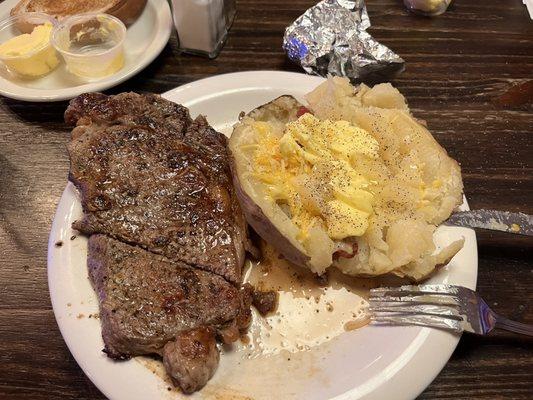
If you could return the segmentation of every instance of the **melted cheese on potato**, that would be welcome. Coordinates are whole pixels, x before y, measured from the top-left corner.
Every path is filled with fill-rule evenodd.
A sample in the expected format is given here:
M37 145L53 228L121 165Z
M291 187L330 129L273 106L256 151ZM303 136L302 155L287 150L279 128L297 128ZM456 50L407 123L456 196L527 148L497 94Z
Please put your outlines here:
M300 229L300 239L304 240L309 234L309 229L317 225L325 229L329 237L336 240L363 235L368 227L368 221L371 214L374 196L370 190L370 183L363 173L355 168L356 161L360 159L377 159L379 147L377 141L365 130L354 126L346 121L320 120L307 112L295 121L288 124L282 136L277 136L267 122L255 122L255 128L261 135L255 155L254 176L268 186L269 194L281 205L285 205L288 214L292 220Z

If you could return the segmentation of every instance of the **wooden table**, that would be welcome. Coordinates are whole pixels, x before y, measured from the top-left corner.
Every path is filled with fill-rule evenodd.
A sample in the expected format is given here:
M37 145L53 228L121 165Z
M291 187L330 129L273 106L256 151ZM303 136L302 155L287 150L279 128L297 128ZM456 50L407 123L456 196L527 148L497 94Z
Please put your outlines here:
M392 48L406 60L406 71L393 82L406 96L416 116L425 119L436 137L462 165L466 194L473 208L492 208L533 213L532 163L533 159L532 132L533 24L520 0L460 0L439 18L428 19L408 14L398 0L369 0L368 8L373 26L370 31L376 38ZM33 104L1 98L0 103L0 399L100 399L104 398L77 365L65 345L56 325L49 298L46 270L46 253L48 234L57 203L66 183L68 163L65 147L70 133L61 118L67 103ZM109 92L136 91L163 92L190 81L222 73L258 69L299 70L286 59L280 47L284 28L314 2L305 0L240 0L237 19L222 54L215 61L179 55L174 37L156 61L140 74ZM497 331L484 339L465 334L447 366L420 398L425 399L533 399L533 341ZM479 255L479 292L496 311L519 321L533 323L531 290L533 286L532 239L496 233L480 233L478 237ZM524 84L525 89L529 80L529 93L510 102L503 95L514 85Z

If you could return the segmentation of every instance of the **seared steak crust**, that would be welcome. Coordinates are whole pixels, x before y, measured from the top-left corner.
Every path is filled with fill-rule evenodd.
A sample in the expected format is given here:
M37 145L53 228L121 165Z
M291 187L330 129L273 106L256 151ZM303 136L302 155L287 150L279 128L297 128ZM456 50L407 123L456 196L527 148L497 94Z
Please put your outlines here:
M69 179L81 190L84 217L73 226L86 234L103 233L126 242L135 244L173 260L179 260L217 274L235 283L240 281L244 256L244 243L246 239L246 225L232 187L226 147L226 137L211 128L203 116L192 121L185 107L169 102L156 95L141 95L133 93L126 93L115 96L96 94L82 95L72 101L65 114L66 121L77 126L73 131L71 141L68 147L71 163Z

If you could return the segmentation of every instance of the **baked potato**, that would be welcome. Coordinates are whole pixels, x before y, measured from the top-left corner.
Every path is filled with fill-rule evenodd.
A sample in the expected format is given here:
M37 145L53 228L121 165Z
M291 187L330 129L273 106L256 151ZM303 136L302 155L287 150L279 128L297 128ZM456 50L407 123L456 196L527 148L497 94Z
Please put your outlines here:
M235 125L229 144L232 172L237 195L249 223L263 239L272 245L290 262L307 267L317 274L323 274L330 265L352 276L376 276L390 273L417 281L424 279L440 265L446 264L464 245L460 239L437 252L432 233L462 201L463 186L459 166L436 141L426 127L411 115L404 97L388 83L369 88L363 84L355 88L344 78L330 78L306 96L306 106L290 96L282 96L250 112Z

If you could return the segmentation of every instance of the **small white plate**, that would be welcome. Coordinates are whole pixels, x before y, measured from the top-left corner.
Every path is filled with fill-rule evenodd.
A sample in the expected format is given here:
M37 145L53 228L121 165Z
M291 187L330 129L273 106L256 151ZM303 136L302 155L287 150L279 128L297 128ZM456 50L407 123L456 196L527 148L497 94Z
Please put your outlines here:
M109 77L95 82L86 82L67 71L64 62L53 72L41 78L33 80L16 79L11 76L4 66L0 64L0 95L20 100L37 102L52 101L58 101L71 99L83 93L101 91L117 85L135 75L151 63L161 52L167 43L172 31L172 19L169 5L166 0L148 0L144 10L136 22L131 25L128 29L124 45L125 53L125 65L120 71ZM0 20L9 16L10 10L21 0L7 0L0 4Z
M370 326L357 330L343 333L335 339L309 350L284 356L280 354L267 357L247 358L239 351L223 352L217 372L205 388L191 396L184 396L174 390L168 391L169 384L135 360L124 362L113 362L100 351L103 347L99 321L87 316L98 312L98 302L87 276L87 241L84 237L71 238L75 233L71 228L71 223L82 215L82 209L76 189L69 182L60 200L50 235L48 251L48 272L49 286L54 312L63 337L74 357L86 374L110 400L181 399L252 399L256 400L287 399L324 400L386 399L403 400L413 399L427 387L445 365L457 344L460 337L446 332L416 327L380 327ZM164 94L165 98L189 106L192 115L205 114L213 128L228 134L241 111L248 111L283 94L291 94L301 100L303 95L318 85L323 79L295 73L261 71L221 75L187 84ZM444 245L461 237L465 237L465 245L448 266L443 268L431 279L430 283L450 283L475 288L477 273L477 252L475 232L469 229L443 226L438 229L435 237L438 245ZM468 209L466 199L462 209Z

